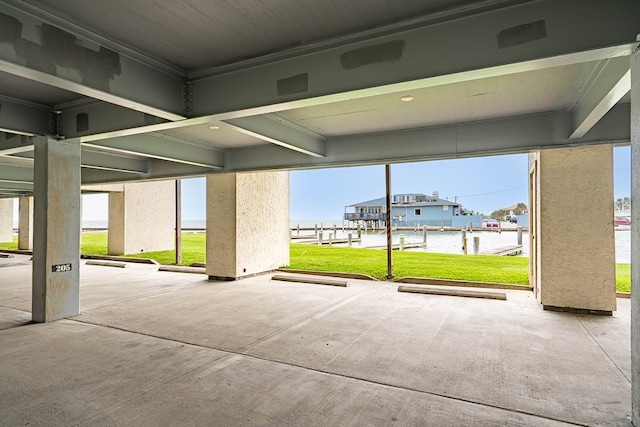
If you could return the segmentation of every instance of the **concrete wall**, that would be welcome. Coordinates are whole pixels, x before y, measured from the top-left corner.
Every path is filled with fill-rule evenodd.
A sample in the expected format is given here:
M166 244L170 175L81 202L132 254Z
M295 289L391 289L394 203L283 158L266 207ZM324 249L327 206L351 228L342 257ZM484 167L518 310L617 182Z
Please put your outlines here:
M175 248L175 181L153 181L149 182L126 184L123 192L113 192L109 193L108 241L109 253L113 255L128 254L166 250L171 250Z
M9 198L7 199L0 199L0 242L12 242L13 238L13 208L14 198Z
M537 251L534 266L538 300L547 308L567 308L593 310L608 312L616 309L615 269L615 247L613 217L613 149L611 145L589 147L545 150L532 156L531 160L537 162L536 179L537 193L535 197L536 212L532 212L536 217L532 223L537 227L537 231L533 250Z
M289 172L262 172L239 174L212 174L207 176L207 272L209 276L235 279L276 269L289 263Z

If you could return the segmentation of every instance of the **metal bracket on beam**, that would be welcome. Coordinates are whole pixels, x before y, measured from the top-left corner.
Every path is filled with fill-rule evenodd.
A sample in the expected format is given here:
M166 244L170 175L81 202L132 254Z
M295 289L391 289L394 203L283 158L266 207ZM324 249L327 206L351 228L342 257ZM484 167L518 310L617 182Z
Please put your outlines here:
M183 85L183 108L187 115L194 110L195 98L195 92L193 84L189 82L185 82Z

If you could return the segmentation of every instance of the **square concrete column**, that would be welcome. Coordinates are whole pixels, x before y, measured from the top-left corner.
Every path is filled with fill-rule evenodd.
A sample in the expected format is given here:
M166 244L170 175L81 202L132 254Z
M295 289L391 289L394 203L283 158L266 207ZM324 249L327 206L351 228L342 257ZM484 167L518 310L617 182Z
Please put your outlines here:
M34 228L32 312L33 320L37 322L47 322L79 314L79 287L81 207L80 188L80 142L58 141L42 137L34 137L35 160L34 167Z
M4 243L13 241L13 208L14 198L7 198L5 199L0 199L0 242Z
M632 220L631 245L631 331L631 362L632 384L632 422L634 426L640 427L640 53L637 49L631 56L631 137L632 167L632 192L631 199L632 203L631 216Z
M615 258L613 195L613 147L609 145L587 147L544 150L530 156L532 188L531 225L532 248L531 261L532 282L538 299L545 309L564 309L581 310L609 314L616 309Z
M109 191L108 237L108 254L115 255L140 253L175 249L175 180L124 184L122 191Z
M207 219L206 270L210 278L225 279L235 279L274 270L289 263L289 172L261 172L251 173L207 174Z
M18 237L18 249L25 250L29 250L33 249L33 222L34 202L33 197L25 196L19 197L19 214Z

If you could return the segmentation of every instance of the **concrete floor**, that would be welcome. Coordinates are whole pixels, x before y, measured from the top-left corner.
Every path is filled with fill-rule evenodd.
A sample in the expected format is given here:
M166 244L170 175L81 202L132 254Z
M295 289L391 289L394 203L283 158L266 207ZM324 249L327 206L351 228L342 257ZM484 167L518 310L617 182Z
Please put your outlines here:
M106 425L115 426L495 426L630 425L630 300L619 299L613 318L543 311L529 291L507 291L507 301L399 293L395 284L350 280L348 288L276 281L265 275L235 282L208 282L203 275L157 271L153 266L131 265L127 269L81 265L81 316L46 324L30 324L31 264L26 256L0 260L0 426Z

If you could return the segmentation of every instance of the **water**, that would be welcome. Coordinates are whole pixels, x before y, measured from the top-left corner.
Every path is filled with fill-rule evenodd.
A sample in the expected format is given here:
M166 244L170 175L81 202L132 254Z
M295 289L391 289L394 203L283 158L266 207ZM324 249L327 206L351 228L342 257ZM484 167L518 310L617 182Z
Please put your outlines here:
M424 251L428 252L462 254L462 247L461 232L448 232L428 231L427 248L406 249L410 251ZM487 231L467 232L468 244L468 253L473 253L473 237L480 237L480 252L506 246L517 245L517 233L513 231L504 231L500 233ZM328 240L329 231L333 233L333 225L337 225L337 235L333 238L346 239L348 231L341 231L342 220L336 219L315 219L313 220L291 220L291 228L295 228L298 224L302 228L310 228L323 225L324 231L323 239ZM615 257L617 263L631 263L630 245L631 231L617 226L615 234ZM375 231L362 232L362 242L354 242L353 247L361 247L382 246L386 245L386 230L382 229ZM415 232L411 231L398 231L393 233L392 242L399 245L399 234L405 234L405 244L422 243L423 239L422 231ZM182 220L182 228L206 229L206 220ZM107 221L85 221L82 228L107 229ZM529 257L529 232L523 232L523 253L519 256ZM300 235L311 235L314 231L301 231ZM358 237L356 231L351 231L354 238ZM293 236L297 235L294 229Z
M458 231L429 231L427 235L427 248L405 249L409 251L462 254L462 233ZM468 253L473 253L473 237L480 237L480 252L501 247L517 245L517 233L504 231L500 233L488 231L467 232ZM362 247L385 246L387 241L385 228L373 231L362 232L361 241L353 243L353 247ZM416 232L407 230L392 232L392 241L395 246L399 244L401 234L405 234L405 245L423 243L423 234L421 230ZM357 238L357 231L342 230L338 227L334 239L347 239L350 231L353 238ZM529 234L523 231L523 256L528 256ZM325 228L323 232L323 240L328 241L329 233L333 233L333 229ZM311 237L314 231L300 231L301 236L307 235ZM296 230L291 233L296 237ZM346 246L346 244L340 244L335 246Z
M462 245L462 233L458 231L429 231L427 238L427 248L406 249L410 251L459 254L463 254ZM473 237L480 237L480 252L507 246L517 245L517 231L504 231L500 233L493 231L476 231L467 233L468 254L473 253ZM630 239L631 231L622 229L615 232L615 258L617 263L630 263ZM386 246L386 229L381 229L374 231L363 232L361 241L352 243L354 247ZM405 244L418 243L423 243L423 231L393 231L392 236L393 245L399 245L400 234L405 234ZM522 254L518 256L529 257L529 232L523 232ZM347 239L349 230L342 231L339 227L334 238L339 239ZM333 229L325 228L323 232L323 240L328 242L329 232L333 233ZM299 235L312 235L314 231L301 231ZM351 231L353 238L357 237L357 231ZM346 246L346 244L339 244L338 246ZM296 235L295 229L291 234Z

